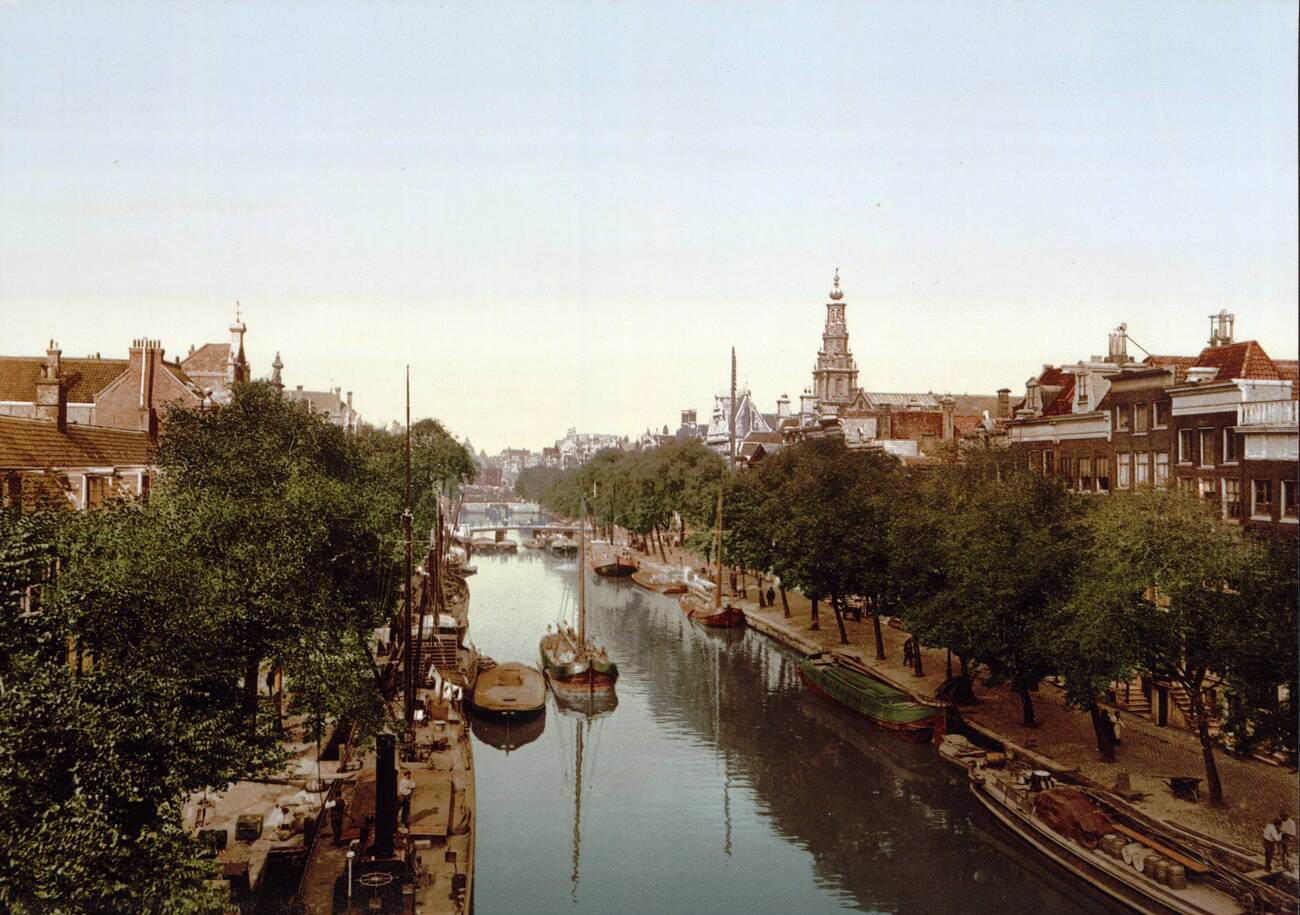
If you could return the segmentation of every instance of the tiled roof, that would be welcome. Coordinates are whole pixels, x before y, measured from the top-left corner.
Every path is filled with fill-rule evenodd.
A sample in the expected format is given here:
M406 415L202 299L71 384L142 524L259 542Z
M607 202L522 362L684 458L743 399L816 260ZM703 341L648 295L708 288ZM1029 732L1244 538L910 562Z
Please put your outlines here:
M751 432L743 439L747 443L759 443L778 444L783 442L783 436L778 432Z
M954 427L954 434L957 436L963 436L980 429L984 416L955 415L953 419Z
M1187 356L1149 355L1143 362L1148 365L1172 370L1174 383L1179 384L1186 380L1186 369L1196 364L1197 357Z
M1213 367L1218 369L1215 380L1222 381L1238 378L1266 380L1277 380L1281 377L1275 364L1258 342L1251 340L1204 349L1194 363L1197 368Z
M230 353L230 344L207 343L181 360L181 366L188 372L216 373L224 372Z
M72 403L92 403L96 395L124 372L130 364L126 359L62 358L61 369L67 383L67 400ZM45 357L0 357L0 401L31 403L35 401L37 381L41 375L46 361Z
M293 389L285 391L290 400L306 402L313 412L333 414L342 410L345 406L338 396L331 391L310 391Z
M151 463L153 444L147 433L70 424L62 434L52 421L0 416L0 469L28 469L124 466L144 466Z
M891 422L890 437L894 439L907 439L918 440L924 436L940 437L942 433L942 413L935 411L926 411L906 410L892 414Z

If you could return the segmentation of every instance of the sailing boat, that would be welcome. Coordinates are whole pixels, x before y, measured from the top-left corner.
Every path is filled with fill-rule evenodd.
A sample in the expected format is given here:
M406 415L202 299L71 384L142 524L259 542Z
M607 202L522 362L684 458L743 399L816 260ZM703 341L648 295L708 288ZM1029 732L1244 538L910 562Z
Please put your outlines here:
M557 632L548 632L539 642L543 670L554 689L612 690L618 675L617 665L609 658L604 648L597 648L587 639L585 612L586 544L586 517L579 525L578 538L579 559L575 567L578 580L578 629L561 624Z
M714 554L717 565L717 572L712 593L712 601L711 606L704 595L697 591L688 591L679 598L679 602L688 617L707 626L727 628L743 625L746 620L743 610L727 601L724 605L722 594L722 572L723 568L722 553L722 495L720 491L718 498L717 519Z

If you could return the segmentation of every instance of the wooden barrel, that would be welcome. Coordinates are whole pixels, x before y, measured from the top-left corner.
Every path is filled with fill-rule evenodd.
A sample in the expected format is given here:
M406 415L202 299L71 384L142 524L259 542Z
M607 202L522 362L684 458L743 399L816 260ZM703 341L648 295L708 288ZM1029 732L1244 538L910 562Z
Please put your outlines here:
M1159 883L1168 885L1169 876L1169 866L1170 862L1163 858L1157 858L1153 863L1149 863L1148 869L1155 880Z
M1114 833L1110 833L1103 836L1102 843L1102 847L1106 854L1114 858L1120 858L1125 843L1122 837Z
M1186 888L1187 884L1185 869L1183 865L1176 863L1169 863L1167 879L1168 885L1171 889L1182 889Z

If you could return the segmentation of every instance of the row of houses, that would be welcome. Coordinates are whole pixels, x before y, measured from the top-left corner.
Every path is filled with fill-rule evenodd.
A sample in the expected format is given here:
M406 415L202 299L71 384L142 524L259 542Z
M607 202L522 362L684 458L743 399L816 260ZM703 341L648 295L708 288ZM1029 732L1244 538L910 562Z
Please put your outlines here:
M1297 524L1297 473L1300 445L1297 403L1300 373L1296 360L1273 360L1257 340L1234 341L1234 315L1225 312L1212 316L1208 345L1197 355L1147 355L1139 360L1130 356L1127 329L1122 324L1110 336L1107 356L1094 356L1070 365L1047 365L1030 380L1006 427L1008 442L1022 450L1029 465L1061 479L1075 491L1099 494L1145 487L1180 487L1214 503L1224 519L1295 535Z
M40 505L65 505L78 509L93 507L115 495L145 496L148 492L153 450L164 429L168 409L217 409L230 400L232 385L252 378L245 348L246 326L238 312L229 328L230 342L191 346L184 357L168 359L161 341L144 337L132 341L125 358L105 358L99 355L65 358L60 347L51 339L44 356L0 356L0 507L31 510ZM289 399L299 401L345 430L355 431L361 422L349 392L304 390L301 385L285 391L280 354L276 353L267 381Z

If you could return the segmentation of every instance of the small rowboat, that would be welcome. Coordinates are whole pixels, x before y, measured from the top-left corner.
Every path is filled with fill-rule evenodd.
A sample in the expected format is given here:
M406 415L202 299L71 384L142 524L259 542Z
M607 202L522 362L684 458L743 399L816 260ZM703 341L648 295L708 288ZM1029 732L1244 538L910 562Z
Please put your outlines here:
M525 664L512 662L497 665L480 673L475 684L471 702L475 713L501 717L519 717L535 715L544 710L546 698L546 687L543 675L538 669Z
M944 707L921 702L880 679L858 659L835 652L818 652L804 659L800 665L801 679L811 691L852 710L880 728L920 738L942 735L945 727L946 713Z
M633 575L638 569L635 561L625 555L620 555L612 561L593 565L593 572L603 577L627 577Z

